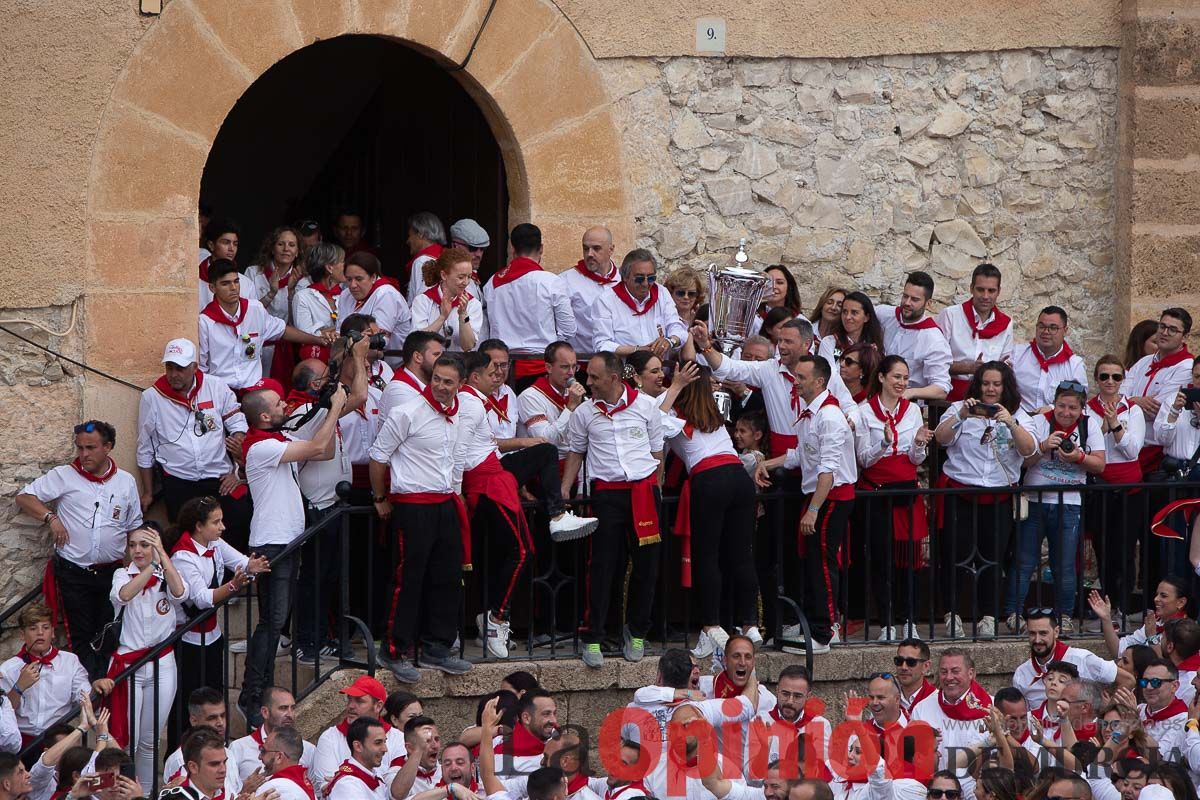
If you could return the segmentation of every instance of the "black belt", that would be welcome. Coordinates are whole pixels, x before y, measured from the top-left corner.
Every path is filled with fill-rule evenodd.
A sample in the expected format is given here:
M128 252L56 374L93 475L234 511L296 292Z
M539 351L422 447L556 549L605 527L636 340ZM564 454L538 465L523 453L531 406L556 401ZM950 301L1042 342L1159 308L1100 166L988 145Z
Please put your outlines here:
M117 561L85 567L79 565L64 558L56 553L54 557L56 564L65 568L69 571L86 572L95 575L99 575L107 572L110 574L120 567L124 565L124 561Z

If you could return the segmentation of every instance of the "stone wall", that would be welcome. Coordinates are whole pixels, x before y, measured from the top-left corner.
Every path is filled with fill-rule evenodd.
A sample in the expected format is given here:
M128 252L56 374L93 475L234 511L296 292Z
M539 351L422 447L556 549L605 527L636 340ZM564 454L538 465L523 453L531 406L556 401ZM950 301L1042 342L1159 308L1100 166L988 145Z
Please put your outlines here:
M936 307L963 299L973 266L986 259L998 264L1005 276L1002 306L1017 319L1020 335L1030 336L1036 309L1053 302L1072 313L1072 343L1093 358L1124 340L1124 332L1112 329L1116 154L1117 50L1096 48L843 59L624 59L602 62L619 99L640 245L652 248L669 267L723 262L741 237L749 238L752 258L757 264L785 263L798 277L806 310L828 284L860 287L871 296L895 303L905 271L925 268L937 279Z

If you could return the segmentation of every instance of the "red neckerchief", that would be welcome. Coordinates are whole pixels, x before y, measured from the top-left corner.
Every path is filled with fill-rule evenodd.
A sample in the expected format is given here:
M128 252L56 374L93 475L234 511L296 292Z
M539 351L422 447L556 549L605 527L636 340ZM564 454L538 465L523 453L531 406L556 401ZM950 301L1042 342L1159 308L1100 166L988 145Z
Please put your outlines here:
M424 292L424 295L430 299L436 306L440 307L442 299L440 285L435 285ZM452 308L457 309L464 301L467 302L475 298L468 292L464 291L463 293L455 297L452 301Z
M405 366L400 369L395 371L392 380L404 383L412 388L419 393L423 391L424 387L423 383L419 383L419 380L408 371Z
M936 692L936 687L927 679L923 678L921 686L913 696L911 701L906 702L901 694L901 709L907 720L910 716L912 708L929 696Z
M780 715L778 710L778 706L771 709L768 713L769 717L776 722L794 727L798 732L802 732L804 729L813 719L808 716L806 707L802 712L798 718L794 721L787 720Z
M619 795L626 790L632 790L638 793L632 796L653 796L650 791L646 789L641 780L639 780L613 787L609 787L606 791L604 796L604 800L613 800Z
M1030 735L1029 729L1027 727L1020 737L1016 737L1015 741L1019 744L1023 745L1029 739Z
M644 315L650 311L658 301L659 293L657 284L651 285L648 297L645 302L645 307L639 311L635 300L629 292L624 283L622 282L613 286L613 291L623 304L629 307L635 317Z
M1048 411L1043 414L1051 426L1051 434L1056 432L1064 434L1064 438L1069 438L1076 430L1078 426L1078 420L1068 428L1064 429L1057 422L1053 411Z
M615 405L610 407L606 402L598 399L594 401L594 406L599 413L611 419L616 414L631 406L638 396L637 390L627 386L623 392L622 399Z
M587 268L585 260L581 259L575 266L575 270L590 280L601 285L608 285L618 282L618 269L614 262L610 261L610 270L606 276L599 276Z
M1047 659L1047 664L1053 661L1061 661L1065 659L1069 647L1063 641L1057 641L1054 649L1049 659ZM1031 656L1030 663L1034 672L1033 682L1043 680L1046 673L1046 671L1039 663L1036 658Z
M589 781L588 776L582 773L575 773L577 774L568 781L568 796L572 795L589 785Z
M473 775L469 784L462 784L465 786L472 792L479 795L479 786L474 776ZM434 788L446 788L448 785L444 777L435 784ZM587 783L587 776L582 776L585 786ZM568 794L572 793L569 789Z
M982 719L988 715L988 710L992 704L992 699L982 687L976 682L972 681L966 693L955 703L951 704L946 700L943 692L939 691L937 695L937 699L942 711L948 718L960 721L970 721Z
M172 555L181 551L189 551L206 558L214 558L215 549L210 547L202 550L200 545L195 541L189 532L184 532L180 537L171 551Z
M894 414L882 407L879 395L874 395L869 398L869 406L877 419L881 421L890 429L892 436L891 450L893 455L898 454L898 445L899 441L898 424L906 415L910 402L904 398L900 399Z
M286 413L290 414L303 405L313 403L317 398L310 393L300 391L292 388L284 399L285 405Z
M867 390L865 386L858 392L852 394L852 399L855 404L860 404L867 399Z
M273 260L270 260L269 265L261 267L262 273L267 280L269 285L275 273L275 266ZM288 278L286 277L290 272L290 268L277 283L277 288L282 289L286 287L288 283Z
M22 646L18 652L17 657L27 664L37 662L45 666L51 665L54 659L60 651L52 645L42 656L35 656L30 652L26 646Z
M398 289L395 279L381 276L375 280L367 294L360 300L356 301L354 308L356 311L362 308L368 300L380 287L387 286Z
M737 687L728 676L727 671L722 671L714 678L714 694L715 698L724 699L736 697L742 695L745 687Z
M80 460L77 458L70 463L77 473L90 482L95 483L105 483L117 473L117 466L114 461L109 457L105 471L99 476L93 474L82 468Z
M546 375L542 375L536 379L532 386L549 400L561 411L566 408L569 398L569 394L565 392L561 393L553 387Z
M832 393L827 393L825 399L821 402L817 408L818 413L823 408L827 406L832 406L840 408L840 403ZM815 414L810 406L800 413L797 422L806 419L812 418Z
M244 298L239 300L239 313L236 320L231 320L216 299L212 300L200 313L216 322L236 329L244 320L248 309L248 300Z
M511 739L506 738L495 750L495 754L509 754L515 757L529 757L543 755L545 742L538 738L522 724L514 726Z
M1107 416L1107 412L1098 395L1088 400L1088 405L1096 415L1102 418ZM1123 395L1118 401L1115 414L1119 415L1128 410L1128 406Z
M1171 620L1184 618L1187 614L1182 612L1178 612L1162 620L1158 620L1156 615L1156 635L1162 635L1165 628L1165 623Z
M197 369L195 375L193 386L186 396L174 390L169 384L165 375L159 377L152 387L168 400L182 406L190 411L193 407L194 400L201 389L203 381L203 373Z
M267 440L288 441L282 433L262 430L261 429L251 428L246 433L242 443L242 450L244 459L248 453L252 445L261 441Z
M265 724L257 728L250 733L252 740L260 746L264 745L265 739L263 732Z
M896 320L902 329L915 330L920 330L933 328L937 328L936 322L933 318L926 316L917 322L911 324L904 321L900 308L896 306L895 311Z
M364 783L372 793L383 783L381 779L364 769L352 759L347 759L338 767L333 776L325 785L323 793L325 797L330 797L333 788L337 781L344 777L348 776L357 778Z
M1200 671L1200 653L1196 653L1180 662L1177 666L1177 670L1181 672L1193 672Z
M447 423L452 422L452 418L456 415L459 405L456 394L453 400L451 406L447 408L442 406L434 397L431 390L431 387L427 385L421 392L421 395L434 410L445 417Z
M498 288L506 284L513 282L527 274L533 272L542 271L542 266L537 262L525 257L517 257L492 277L493 288Z
M213 259L211 255L200 262L198 272L200 282L209 283L209 268Z
M1159 370L1167 368L1183 362L1193 360L1193 356L1188 351L1186 345L1178 351L1168 356L1160 357L1157 355L1151 360L1150 365L1147 371L1147 387Z
M419 763L416 772L418 778L425 780L432 781L433 777L437 774L437 765L428 770L422 769ZM407 755L395 757L391 763L391 767L396 767L403 768L407 762Z
M1156 712L1150 712L1148 706L1145 710L1145 715L1142 720L1143 725L1153 722L1161 722L1180 714L1187 714L1188 710L1187 704L1180 698L1174 697L1170 703L1162 709Z
M785 366L780 373L790 385L790 406L796 414L796 423L801 417L802 400L794 376Z
M965 317L972 330L973 338L990 339L1003 334L1011 322L1010 318L997 307L993 307L992 320L982 327L979 327L972 301L968 299L962 306Z
M273 773L272 778L277 778L289 780L293 782L303 790L310 800L316 800L314 790L312 785L308 778L306 768L302 765L296 764Z
M485 407L490 411L495 413L499 421L509 423L508 410L508 395L502 395L498 398L489 394L485 399Z
M335 300L341 293L343 288L340 284L336 283L331 286L327 286L322 283L312 283L308 286L322 295L329 300Z
M433 243L416 253L410 260L407 266L410 272L416 260L423 256L428 256L434 259L438 258L442 253L444 249L442 245L437 243Z
M1059 352L1053 356L1045 358L1038 347L1035 340L1030 340L1030 348L1042 372L1048 372L1050 367L1055 364L1066 363L1074 354L1068 343L1064 341L1063 345Z

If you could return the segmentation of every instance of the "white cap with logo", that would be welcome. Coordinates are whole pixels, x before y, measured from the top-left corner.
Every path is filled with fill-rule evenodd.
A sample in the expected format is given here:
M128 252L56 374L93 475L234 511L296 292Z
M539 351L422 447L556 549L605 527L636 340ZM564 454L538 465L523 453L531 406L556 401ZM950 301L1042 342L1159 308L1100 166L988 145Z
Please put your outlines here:
M162 359L163 363L172 363L182 367L187 367L196 362L196 349L194 344L186 338L180 338L169 341L165 347Z

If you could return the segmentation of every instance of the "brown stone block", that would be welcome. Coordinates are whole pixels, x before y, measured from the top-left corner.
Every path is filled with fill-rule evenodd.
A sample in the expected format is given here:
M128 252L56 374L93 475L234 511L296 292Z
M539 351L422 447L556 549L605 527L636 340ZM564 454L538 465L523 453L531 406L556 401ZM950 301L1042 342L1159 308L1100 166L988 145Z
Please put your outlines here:
M496 661L476 664L472 670L464 675L458 676L444 676L446 694L457 697L478 697L489 693L499 688L502 678L516 670L525 670L537 675L537 665L529 662L524 663L513 661Z
M1140 234L1132 237L1132 256L1130 264L1131 290L1134 296L1153 296L1163 291L1165 278L1169 276L1172 286L1183 292L1200 292L1200 236L1172 236L1160 234Z
M23 381L12 386L0 385L0 428L7 431L22 431L24 435L0 437L0 461L6 465L51 463L70 458L72 445L71 427L79 421L82 393L80 380L64 379L45 386L29 386ZM38 368L44 363L37 351L6 336L0 337L8 359L16 356L27 357L31 367ZM22 479L38 477L36 473L16 476ZM28 333L22 326L11 326L24 335Z
M1181 18L1156 18L1137 22L1133 77L1135 85L1146 86L1186 85L1200 83L1200 20Z
M90 182L92 211L122 213L139 211L176 217L194 215L200 180L208 153L193 141L164 126L157 126L133 110L116 107L97 148Z
M658 667L658 657L644 659L635 663L626 662L622 660L618 661L618 676L617 687L621 689L628 689L635 690L641 687L654 684L656 680Z
M1133 219L1135 223L1196 224L1200 219L1200 171L1177 171L1162 169L1136 169L1133 176Z
M601 215L626 206L625 193L621 178L620 147L615 124L606 113L583 124L572 125L539 142L525 151L525 164L528 177L532 210L535 216L539 211L558 214L591 212Z
M589 690L606 690L618 686L620 667L624 662L621 658L605 658L603 665L596 669L585 667L580 660L574 659L544 663L537 678L544 689L552 693L559 692L575 692Z
M405 35L406 39L440 53L451 62L458 63L464 58L469 49L471 42L479 28L489 3L484 0L423 0L410 8ZM498 10L493 11L492 20L496 17Z
M349 3L329 2L325 0L291 0L292 12L296 19L301 39L306 46L318 40L331 38L348 32L351 28L351 21L349 15L351 7Z
M607 225L614 234L614 258L619 264L624 255L634 247L632 236L628 231L622 235L622 226L615 215L597 215L581 214L577 216L556 215L552 216L536 216L529 220L542 230L544 250L542 265L548 271L561 272L574 266L582 256L582 237L585 230L594 225ZM525 219L510 216L509 222L512 226Z
M120 222L92 221L88 226L90 278L93 285L111 289L139 289L149 286L165 289L194 289L196 278L195 256L196 224L195 220L163 217L146 222Z
M392 36L406 39L407 21L413 4L412 0L358 0L356 14L351 10L352 18L351 23L353 32Z
M563 15L548 0L521 0L497 6L478 44L467 71L483 86L492 86L522 58L540 36L563 19ZM550 110L549 98L545 98L547 106L543 113Z
M173 24L156 26L147 35L142 46L136 51L114 93L115 98L160 116L182 129L192 132L211 142L229 110L249 85L244 70L216 47L204 33L195 13L185 11L172 16ZM168 68L167 64L186 64L188 68L180 70Z
M257 77L279 60L303 46L299 25L288 0L257 0L252 3L231 3L226 0L192 0L194 6L226 48Z
M89 294L86 298L86 361L93 367L128 379L140 376L153 376L160 373L163 345L171 338L186 337L195 342L197 334L196 295L193 289L174 292L122 292L107 294Z
M1139 93L1135 100L1135 113L1134 158L1169 159L1182 158L1200 153L1200 91L1177 95L1159 94L1148 96Z

